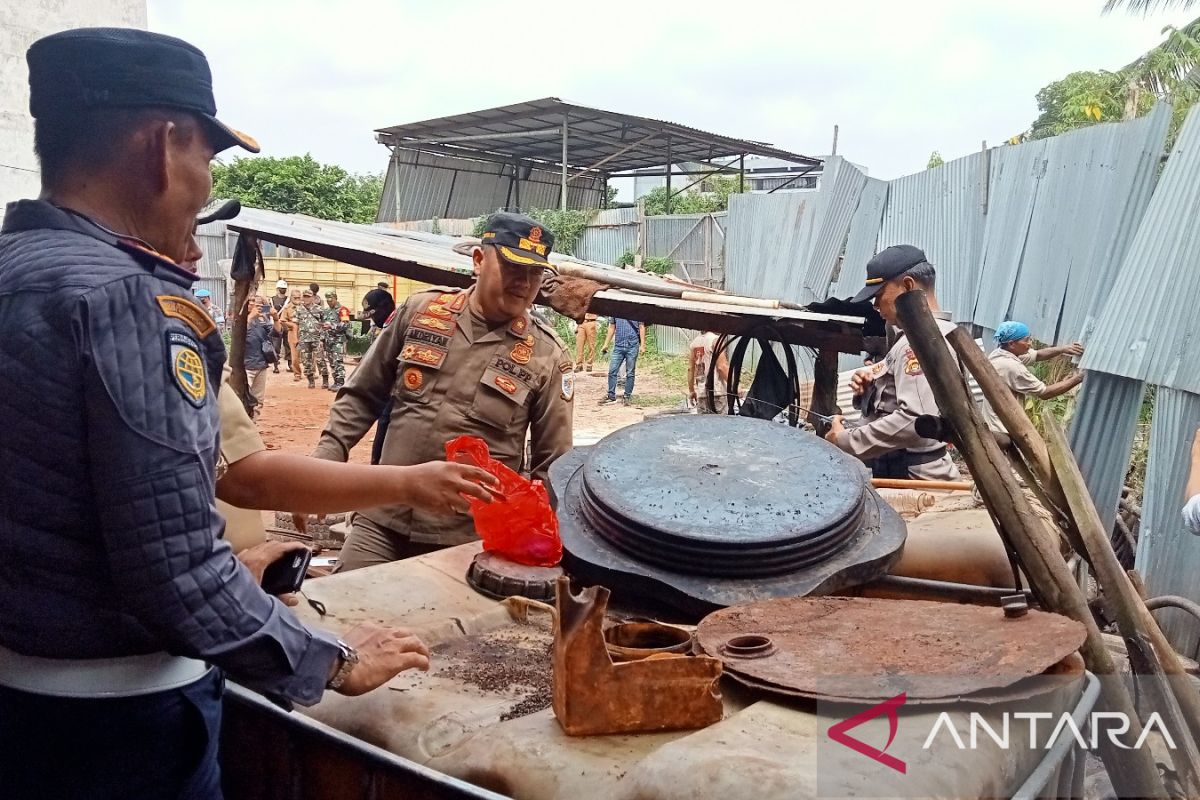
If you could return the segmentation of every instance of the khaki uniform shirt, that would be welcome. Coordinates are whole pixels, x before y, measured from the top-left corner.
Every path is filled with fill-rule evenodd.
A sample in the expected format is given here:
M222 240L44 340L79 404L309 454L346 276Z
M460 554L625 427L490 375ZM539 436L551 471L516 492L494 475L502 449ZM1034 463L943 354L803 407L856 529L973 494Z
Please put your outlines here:
M1025 395L1041 396L1046 391L1046 384L1035 376L1026 366L1036 360L1037 350L1031 350L1022 356L1017 356L1001 347L996 347L988 356L989 361L1017 399L1022 402ZM993 409L985 399L982 406L982 414L985 422L992 431L1008 434L1008 432Z
M217 481L221 480L230 465L256 452L266 449L256 427L248 415L240 399L228 383L231 370L227 364L218 396L218 404L220 423L220 453L217 466ZM216 503L218 510L226 521L224 536L236 553L267 540L260 511L238 508L218 499Z
M944 442L920 437L915 430L916 417L923 415L938 415L939 411L927 378L906 338L902 335L882 361L868 368L874 375L875 404L873 409L864 409L864 417L838 437L837 445L845 451L865 461L869 461L892 451L904 449L914 453L928 452L943 447ZM936 461L912 466L908 469L912 478L928 480L958 480L959 473L948 454ZM944 336L956 328L946 312L936 312L937 326Z
M509 324L488 331L469 309L470 290L436 289L415 294L402 304L341 391L313 455L342 462L375 422L390 394L394 401L380 462L389 465L412 465L445 459L445 443L461 435L478 436L488 444L492 457L515 470L522 469L527 430L531 438L530 476L545 481L550 463L572 448L573 361L552 329L527 314ZM452 546L476 539L471 517L465 516L438 516L399 505L361 511L364 517L415 542Z

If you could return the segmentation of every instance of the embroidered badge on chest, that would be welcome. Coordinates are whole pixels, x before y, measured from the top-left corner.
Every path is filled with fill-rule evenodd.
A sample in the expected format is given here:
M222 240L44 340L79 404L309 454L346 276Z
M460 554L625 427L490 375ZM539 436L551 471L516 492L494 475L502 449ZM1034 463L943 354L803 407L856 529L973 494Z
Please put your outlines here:
M519 364L528 364L532 357L534 350L523 342L514 346L510 354L511 360Z
M502 376L495 376L494 381L495 385L508 394L513 395L517 392L518 387L515 381L509 378Z
M923 374L921 366L912 349L910 348L905 350L904 359L904 374L910 376L914 376Z
M446 351L412 344L408 344L401 350L401 359L405 361L414 362L433 367L440 367L446 356Z
M200 354L200 347L197 341L188 335L177 332L169 332L167 336L168 354L168 369L174 383L189 403L198 408L204 405L207 394L207 377L203 359Z
M416 392L420 390L424 383L424 376L420 369L416 368L407 368L402 375L402 381L405 388L412 392Z

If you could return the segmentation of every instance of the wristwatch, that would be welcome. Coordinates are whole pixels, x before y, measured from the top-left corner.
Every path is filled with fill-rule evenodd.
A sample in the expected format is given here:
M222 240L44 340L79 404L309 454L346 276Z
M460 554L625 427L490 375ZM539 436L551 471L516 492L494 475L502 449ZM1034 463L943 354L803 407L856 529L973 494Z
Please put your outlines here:
M359 658L355 649L339 639L335 642L339 650L339 655L341 662L340 667L327 684L327 688L331 690L339 689L355 666L359 663Z

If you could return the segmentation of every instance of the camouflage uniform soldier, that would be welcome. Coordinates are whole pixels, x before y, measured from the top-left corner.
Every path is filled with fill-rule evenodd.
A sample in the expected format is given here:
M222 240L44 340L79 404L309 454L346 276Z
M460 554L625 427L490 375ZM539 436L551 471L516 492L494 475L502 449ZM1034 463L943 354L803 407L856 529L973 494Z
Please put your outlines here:
M295 311L295 317L299 327L298 335L300 356L309 388L315 388L314 357L322 377L322 388L329 388L329 373L322 345L328 322L326 309L315 304L315 297L311 289L305 289L302 295L302 303Z
M324 346L326 357L329 362L333 377L333 385L329 388L335 392L341 389L345 382L345 370L343 361L346 343L352 318L350 310L339 302L336 292L331 290L326 292L328 326L324 339Z

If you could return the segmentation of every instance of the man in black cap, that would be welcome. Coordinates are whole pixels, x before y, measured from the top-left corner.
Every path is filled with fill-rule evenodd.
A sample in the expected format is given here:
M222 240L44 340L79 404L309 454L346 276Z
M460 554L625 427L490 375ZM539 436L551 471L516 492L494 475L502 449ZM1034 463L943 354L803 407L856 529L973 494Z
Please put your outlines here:
M572 447L573 365L569 354L551 327L529 314L553 246L553 235L529 217L511 213L492 214L473 259L477 282L467 290L437 288L413 295L401 305L340 392L313 455L342 462L377 420L390 397L394 403L386 429L380 464L407 465L445 459L445 443L464 434L485 440L494 459L545 481L550 463ZM400 559L477 539L470 516L443 519L402 504L364 510L356 514L337 569L344 571ZM525 464L526 434L530 437L531 462Z
M327 687L350 695L372 690L406 667L428 668L428 650L401 629L363 628L347 633L345 642L301 624L279 600L265 595L222 538L224 522L213 506L218 456L217 392L226 355L217 326L189 292L196 276L179 265L189 258L195 217L211 191L210 159L234 144L257 152L255 141L216 120L208 63L200 51L178 39L134 30L84 28L35 41L28 53L36 151L42 168L42 198L10 204L0 234L0 512L0 717L0 785L5 798L51 797L124 798L220 797L216 757L223 672L283 703L315 704Z
M391 293L387 290L388 284L384 281L379 281L375 288L367 292L363 299L363 306L364 314L372 321L373 325L371 332L372 337L376 336L383 329L386 322L396 308L396 303Z
M842 416L835 416L826 439L845 451L870 464L874 477L935 480L956 480L959 474L943 442L923 438L916 433L915 422L918 416L939 413L926 375L902 332L884 360L855 373L850 383L862 412L862 419L848 427ZM900 294L921 288L943 336L956 328L949 314L940 310L935 293L936 271L921 250L911 245L896 245L883 250L868 262L866 286L854 297L852 302L872 301L883 320L893 326L899 326L895 303Z

